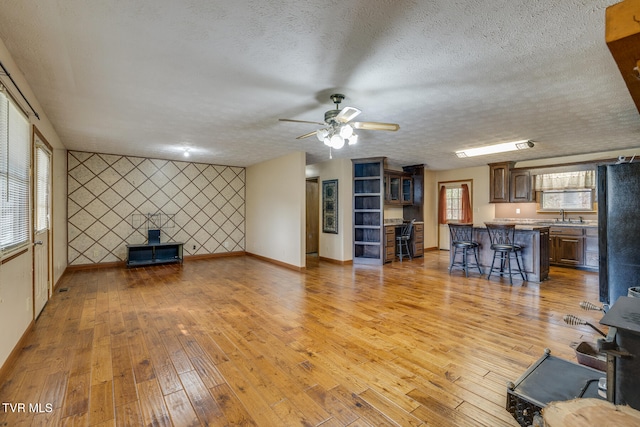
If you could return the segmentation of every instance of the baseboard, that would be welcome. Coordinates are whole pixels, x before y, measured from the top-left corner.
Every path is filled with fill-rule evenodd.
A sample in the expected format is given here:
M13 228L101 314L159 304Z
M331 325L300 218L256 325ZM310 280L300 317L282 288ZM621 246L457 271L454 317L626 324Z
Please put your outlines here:
M439 250L438 247L427 247L429 248L424 248L425 253L427 251L435 251Z
M126 267L126 261L116 261L118 262L100 263L88 264L72 265L68 265L64 272L71 271L76 271L93 269L97 269L117 267Z
M123 268L126 267L126 261L116 261L118 262L98 263L91 264L71 265L67 266L64 272L71 271L77 271L82 270L95 269L119 267ZM183 261L198 260L224 257L243 256L247 254L243 251L236 251L238 252L216 253L212 254L192 255L184 256Z
M201 260L205 259L218 258L227 257L244 256L248 254L244 251L235 251L237 252L216 253L210 254L192 255L184 256L184 261L193 260Z
M247 251L246 255L280 266L286 268L300 272L306 271L306 267L300 267L290 264L286 263L266 257L248 252Z
M318 257L319 260L325 262L332 263L330 264L345 265L353 265L353 260L347 260L343 261L329 258L323 257Z
M26 343L28 336L31 332L35 324L35 320L32 320L20 339L1 367L0 368L0 384L5 383L4 379L8 371L12 366L15 362L22 350Z

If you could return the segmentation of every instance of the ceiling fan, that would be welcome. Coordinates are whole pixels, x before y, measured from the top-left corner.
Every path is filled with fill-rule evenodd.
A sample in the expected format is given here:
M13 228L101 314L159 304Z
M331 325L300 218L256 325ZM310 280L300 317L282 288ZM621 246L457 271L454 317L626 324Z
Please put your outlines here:
M342 148L346 142L350 145L356 144L358 136L353 131L357 129L370 130L396 131L401 127L397 124L393 123L369 122L350 122L361 113L361 110L353 107L345 107L340 110L340 103L345 99L345 95L341 94L334 94L329 97L336 106L336 108L325 112L324 122L319 122L289 119L279 119L280 121L317 124L325 127L297 137L296 139L303 139L311 136L316 135L319 140L331 148L338 149Z

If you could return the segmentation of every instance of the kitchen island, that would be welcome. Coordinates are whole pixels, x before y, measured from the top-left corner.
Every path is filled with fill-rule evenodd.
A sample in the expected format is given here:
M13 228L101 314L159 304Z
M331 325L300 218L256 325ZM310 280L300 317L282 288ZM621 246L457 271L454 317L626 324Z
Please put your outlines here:
M544 226L532 224L516 225L515 234L515 243L522 246L522 258L528 281L533 282L540 282L547 279L549 274L549 263L550 259L549 244L549 226ZM486 275L490 269L494 254L491 248L491 244L485 224L474 224L473 233L473 239L480 244L479 253L480 259L479 261ZM453 255L453 251L450 251L450 259ZM514 276L515 280L520 276ZM515 267L515 260L512 266Z

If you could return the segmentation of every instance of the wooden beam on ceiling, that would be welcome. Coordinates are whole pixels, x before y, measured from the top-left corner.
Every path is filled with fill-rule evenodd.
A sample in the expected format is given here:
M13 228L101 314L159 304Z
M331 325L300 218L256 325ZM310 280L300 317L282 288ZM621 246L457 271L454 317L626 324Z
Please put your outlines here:
M624 80L639 112L640 112L640 0L625 0L621 2L611 6L606 9L606 18L605 37L607 45L616 62Z

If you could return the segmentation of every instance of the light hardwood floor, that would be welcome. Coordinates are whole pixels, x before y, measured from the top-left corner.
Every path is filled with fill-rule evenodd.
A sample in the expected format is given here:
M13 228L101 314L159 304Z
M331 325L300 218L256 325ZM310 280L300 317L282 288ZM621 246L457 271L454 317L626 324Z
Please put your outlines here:
M461 271L447 272L448 252L427 252L424 258L378 266L339 266L309 258L306 272L296 272L250 257L187 261L183 264L134 269L114 268L65 273L53 299L47 304L16 363L0 381L0 399L3 403L26 404L26 412L12 412L9 407L0 408L0 426L36 425L111 426L171 425L346 426L518 426L505 408L506 381L514 381L549 347L554 355L576 360L570 342L597 339L591 328L565 325L561 317L571 312L597 325L600 313L581 311L578 305L584 299L597 302L598 274L554 267L550 279L541 284L502 281L475 276L466 279ZM42 412L28 411L37 402Z

